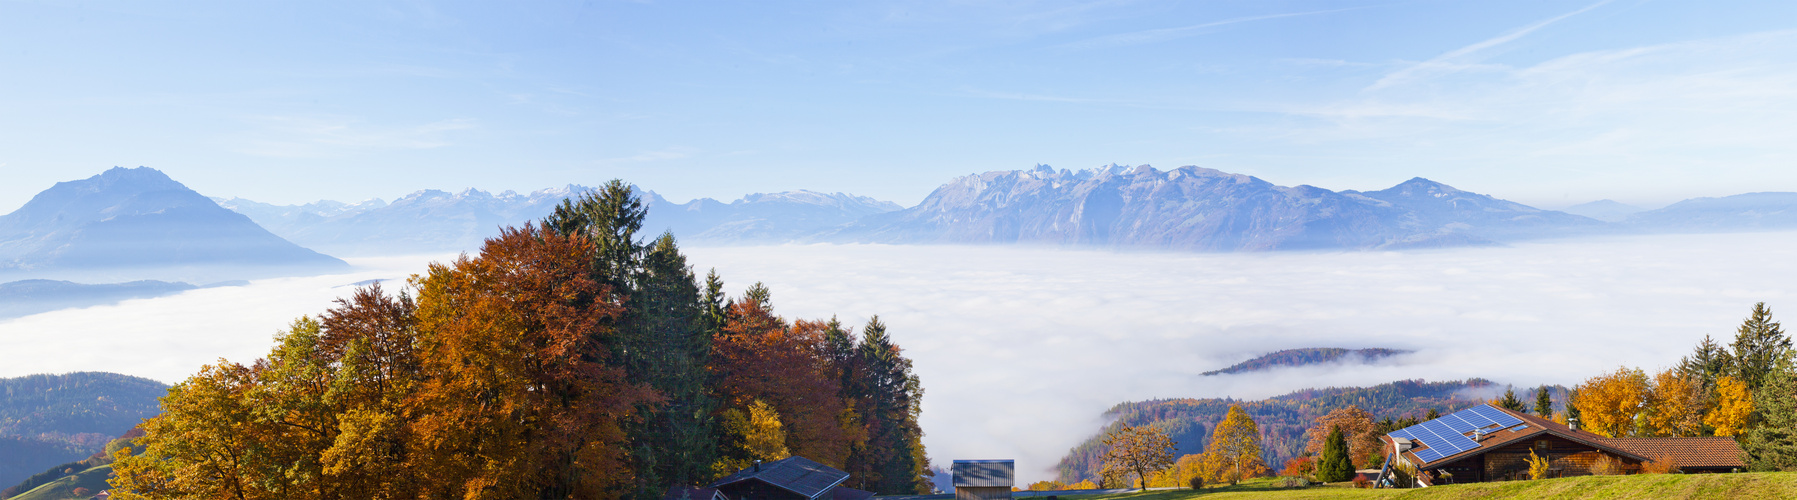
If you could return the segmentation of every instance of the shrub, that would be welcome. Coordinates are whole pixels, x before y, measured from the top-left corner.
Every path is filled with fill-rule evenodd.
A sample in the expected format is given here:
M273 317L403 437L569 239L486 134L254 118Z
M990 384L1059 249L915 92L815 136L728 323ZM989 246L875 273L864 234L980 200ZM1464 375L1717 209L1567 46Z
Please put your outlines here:
M1669 456L1663 455L1655 457L1652 461L1642 464L1640 471L1643 474L1666 474L1679 472L1679 468L1676 460Z
M1371 480L1365 478L1364 476L1357 475L1353 478L1352 482L1355 488L1371 488L1372 484Z
M1195 476L1190 479L1188 483L1191 488L1195 490L1203 489L1204 485L1203 477Z
M1590 469L1591 475L1622 475L1623 469L1621 461L1606 454L1602 454L1593 463Z

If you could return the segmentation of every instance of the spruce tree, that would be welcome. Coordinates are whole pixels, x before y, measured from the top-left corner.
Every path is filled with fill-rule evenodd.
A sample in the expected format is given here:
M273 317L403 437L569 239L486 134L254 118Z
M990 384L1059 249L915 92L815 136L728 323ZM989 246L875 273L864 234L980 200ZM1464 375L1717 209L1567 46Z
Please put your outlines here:
M1507 387L1505 394L1500 400L1498 406L1512 411L1523 412L1527 413L1524 404L1515 395L1513 388Z
M858 399L857 404L867 431L867 445L850 459L871 473L873 491L882 494L921 494L930 491L928 462L921 440L923 433L917 422L921 409L922 385L912 371L912 362L901 355L898 347L891 342L884 324L876 315L862 329L860 344L856 348L854 364L858 370L850 392Z
M1317 466L1317 477L1319 481L1327 483L1351 480L1355 474L1351 459L1348 455L1348 449L1345 437L1338 426L1332 426L1331 431L1325 441L1323 451Z
M1716 344L1712 336L1706 335L1694 350L1692 354L1681 359L1678 368L1680 375L1699 380L1706 391L1713 389L1717 378L1728 374L1728 370L1732 364L1732 359L1727 349L1720 345Z
M634 382L648 385L667 398L663 405L638 410L644 417L634 430L639 477L643 478L638 497L663 495L667 485L695 485L711 478L710 466L715 460L712 385L707 367L712 344L700 293L694 276L671 233L665 233L649 246L629 304L625 329L635 332L630 360L637 364L627 370Z
M1747 384L1749 390L1757 392L1766 377L1788 353L1792 347L1792 341L1783 333L1780 323L1771 319L1772 312L1762 303L1756 303L1750 315L1738 329L1736 339L1731 345L1731 357L1733 364L1730 371L1736 378Z
M1543 418L1551 419L1554 413L1550 389L1545 384L1537 390L1535 406L1535 413Z
M1797 368L1788 356L1766 377L1764 385L1755 394L1754 401L1762 418L1760 425L1748 431L1742 440L1742 445L1750 471L1797 471Z
M1424 421L1434 420L1440 417L1441 415L1436 408L1430 408L1427 412L1424 418Z

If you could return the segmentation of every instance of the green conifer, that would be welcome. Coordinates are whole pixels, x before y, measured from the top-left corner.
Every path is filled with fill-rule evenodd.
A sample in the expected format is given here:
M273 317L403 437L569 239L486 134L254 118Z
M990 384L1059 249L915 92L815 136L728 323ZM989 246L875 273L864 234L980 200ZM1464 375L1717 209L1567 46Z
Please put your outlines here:
M1348 449L1345 437L1338 427L1332 426L1330 434L1326 438L1323 451L1317 466L1317 480L1327 483L1351 480L1355 475L1355 471L1348 455Z
M1763 419L1759 426L1749 430L1742 441L1749 469L1753 471L1797 471L1797 369L1788 356L1766 377L1764 385L1755 394L1756 409Z
M1554 413L1550 389L1547 385L1542 385L1537 391L1535 406L1535 413L1541 417L1551 419Z
M1735 377L1745 383L1750 391L1758 391L1767 375L1772 372L1792 348L1792 341L1783 333L1780 323L1771 319L1772 312L1762 302L1755 305L1750 315L1738 329L1736 339L1731 345L1733 366L1730 371Z
M1500 400L1498 406L1508 410L1526 413L1526 409L1521 400L1516 397L1513 388L1507 387L1505 394Z

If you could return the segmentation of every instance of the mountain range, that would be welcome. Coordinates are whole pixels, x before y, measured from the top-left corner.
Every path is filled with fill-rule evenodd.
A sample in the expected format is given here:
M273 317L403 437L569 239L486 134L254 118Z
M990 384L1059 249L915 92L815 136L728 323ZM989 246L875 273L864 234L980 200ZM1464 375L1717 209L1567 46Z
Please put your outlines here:
M154 169L142 168L114 168L84 180L61 182L40 193L16 211L0 217L0 278L82 277L110 281L145 279L174 279L217 281L302 271L309 272L348 267L343 261L293 244L265 230L244 215L226 209Z
M1734 231L1797 228L1797 193L1756 193L1723 198L1700 198L1649 211L1607 200L1571 207L1566 211L1546 210L1463 190L1419 177L1378 191L1336 191L1307 185L1281 186L1250 176L1191 166L1164 171L1148 166L1110 166L1076 171L1040 166L1030 170L996 171L953 179L912 208L861 196L800 191L749 195L727 204L707 197L677 204L652 191L638 191L648 209L644 236L670 230L684 242L708 245L801 243L1010 244L1215 251L1418 248L1500 244L1521 240L1600 234ZM472 188L458 193L422 190L388 203L378 199L353 204L327 201L279 207L240 199L219 200L221 205L242 212L280 236L306 246L340 254L376 254L468 251L502 227L545 217L560 199L591 191L586 186L572 185L522 194L509 191L495 195Z
M437 190L420 190L389 203L377 199L351 204L326 200L302 205L278 206L239 198L215 199L220 205L242 213L281 237L305 246L340 255L362 255L472 251L503 226L516 226L547 216L564 199L587 193L593 189L575 184L521 194L509 190L496 195L474 188L455 193ZM686 242L709 244L781 243L870 215L902 209L897 204L843 193L829 194L802 190L777 193L758 193L727 203L705 197L676 204L654 192L637 190L648 212L643 228L646 237L670 230Z

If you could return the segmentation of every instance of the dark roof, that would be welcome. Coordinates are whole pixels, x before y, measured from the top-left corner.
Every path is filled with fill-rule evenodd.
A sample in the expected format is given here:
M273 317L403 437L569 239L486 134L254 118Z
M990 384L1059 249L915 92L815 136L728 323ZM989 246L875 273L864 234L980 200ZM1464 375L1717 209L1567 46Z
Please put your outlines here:
M755 480L801 495L806 498L817 498L849 478L848 473L799 456L793 456L776 461L760 464L758 472L756 467L747 468L713 483L708 487L717 488L746 481Z
M716 500L724 498L718 492L715 488L707 488L674 486L669 488L664 496L664 500Z
M838 486L831 490L828 500L870 500L876 493L842 486Z
M1509 410L1492 406L1497 409L1520 419L1524 425L1483 434L1478 440L1478 447L1431 462L1424 462L1411 451L1407 451L1403 454L1410 462L1424 469L1459 460L1541 435L1553 435L1607 452L1639 461L1648 461L1652 458L1611 443L1612 439L1583 430L1574 430L1562 424L1533 415ZM1391 443L1391 435L1380 437L1387 443ZM1413 449L1427 449L1426 443L1419 443L1423 445Z
M1657 461L1663 457L1671 458L1679 467L1692 468L1741 468L1746 466L1741 459L1742 450L1733 437L1711 437L1618 438L1605 438L1604 441L1614 446Z
M1015 485L1015 466L1013 460L955 460L952 466L953 482L955 487L1011 487Z

